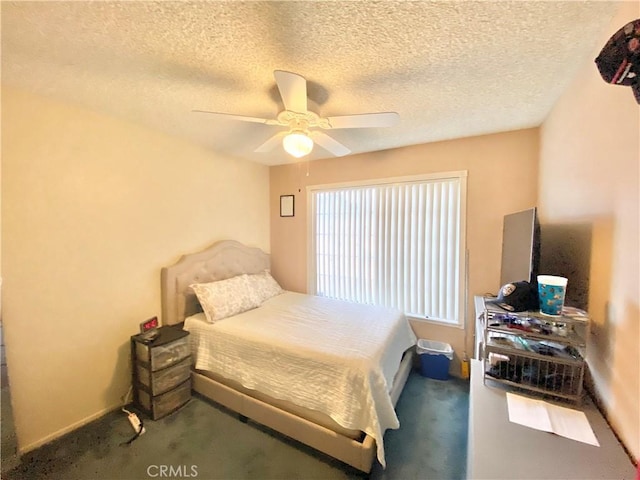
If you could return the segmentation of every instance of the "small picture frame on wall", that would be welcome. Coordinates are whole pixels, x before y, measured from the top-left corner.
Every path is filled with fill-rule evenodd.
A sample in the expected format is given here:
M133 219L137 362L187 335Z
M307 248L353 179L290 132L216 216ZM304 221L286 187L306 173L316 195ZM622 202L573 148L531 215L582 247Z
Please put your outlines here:
M280 217L294 217L294 195L280 195Z

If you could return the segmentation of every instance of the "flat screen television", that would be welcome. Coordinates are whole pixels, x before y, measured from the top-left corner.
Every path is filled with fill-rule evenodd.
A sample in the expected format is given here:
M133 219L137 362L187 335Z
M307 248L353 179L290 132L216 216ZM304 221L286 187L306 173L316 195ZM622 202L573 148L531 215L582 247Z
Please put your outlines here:
M504 216L503 225L502 252L500 286L517 281L527 281L536 286L540 260L540 229L537 217L536 207Z

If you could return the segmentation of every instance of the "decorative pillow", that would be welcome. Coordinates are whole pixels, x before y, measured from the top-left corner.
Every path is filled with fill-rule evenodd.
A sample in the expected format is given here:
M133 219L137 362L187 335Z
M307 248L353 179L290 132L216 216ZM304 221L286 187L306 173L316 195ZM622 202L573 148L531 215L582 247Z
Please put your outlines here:
M247 275L247 281L250 289L257 298L258 304L259 305L270 298L285 292L271 275L269 271L265 270L264 272L257 274Z
M189 286L194 290L208 321L212 323L227 317L238 314L256 307L260 305L248 284L247 275L240 275L229 279L203 284L194 284Z

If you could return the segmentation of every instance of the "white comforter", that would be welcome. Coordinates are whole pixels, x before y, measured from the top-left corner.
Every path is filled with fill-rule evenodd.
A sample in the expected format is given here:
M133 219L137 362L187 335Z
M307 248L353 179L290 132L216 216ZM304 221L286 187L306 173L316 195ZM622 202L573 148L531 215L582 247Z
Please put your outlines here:
M343 427L364 431L376 440L378 460L385 467L383 436L386 429L397 429L399 424L389 393L396 372L399 366L403 352L415 344L416 339L405 316L397 310L334 300L291 292L287 292L268 300L256 309L209 324L202 313L186 319L184 328L190 332L196 368L214 372L239 382L244 386L310 409L317 410L327 414Z

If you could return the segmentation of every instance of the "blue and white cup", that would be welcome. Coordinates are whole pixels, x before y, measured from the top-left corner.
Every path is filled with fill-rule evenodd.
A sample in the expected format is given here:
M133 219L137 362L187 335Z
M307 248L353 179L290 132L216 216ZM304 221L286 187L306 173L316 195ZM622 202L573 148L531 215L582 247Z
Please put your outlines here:
M563 277L548 275L537 275L540 310L543 315L557 316L561 315L564 304L567 282L567 278Z

